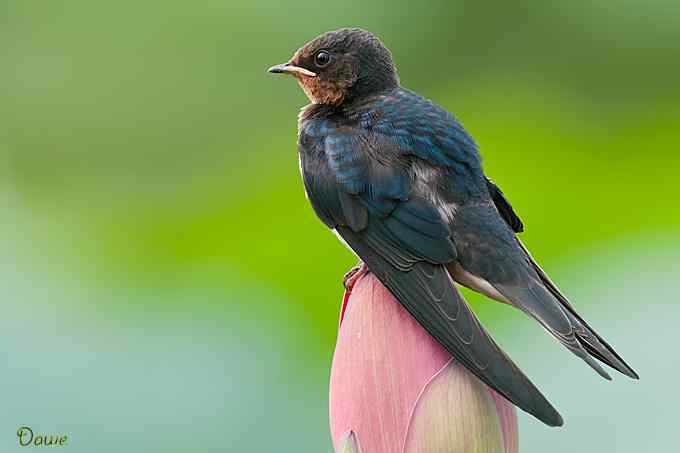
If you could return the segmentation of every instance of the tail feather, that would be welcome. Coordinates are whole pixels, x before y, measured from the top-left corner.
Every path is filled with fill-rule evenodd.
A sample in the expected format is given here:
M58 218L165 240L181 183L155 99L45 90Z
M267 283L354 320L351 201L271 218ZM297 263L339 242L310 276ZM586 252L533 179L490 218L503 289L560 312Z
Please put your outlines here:
M639 376L597 332L590 327L587 323L576 311L568 300L536 262L522 242L518 239L516 239L526 254L529 262L541 280L546 289L558 300L572 323L575 327L576 338L584 350L591 356L627 376L634 379L639 379ZM585 360L592 366L592 361ZM603 374L594 367L598 373Z
M528 281L523 285L494 284L498 291L524 312L535 319L568 350L583 360L601 376L608 380L612 380L609 375L582 345L578 332L583 330L570 314L558 303L553 296L544 286L541 282L532 277L527 275Z
M600 361L627 376L634 379L639 379L638 374L628 365L623 360L607 342L601 337L570 307L565 307L572 319L572 322L581 328L576 330L576 337L584 349L591 355Z

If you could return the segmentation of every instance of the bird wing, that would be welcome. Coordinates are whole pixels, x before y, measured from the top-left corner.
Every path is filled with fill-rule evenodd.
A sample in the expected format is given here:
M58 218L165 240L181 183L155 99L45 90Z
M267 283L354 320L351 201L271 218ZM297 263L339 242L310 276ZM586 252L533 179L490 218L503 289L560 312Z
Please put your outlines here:
M359 255L381 282L385 285L420 324L461 363L481 380L515 405L551 426L561 426L563 421L560 415L541 393L495 342L477 319L453 283L445 267L441 264L434 264L424 261L411 262L408 267L400 269L393 264L394 260L402 266L413 259L410 255L399 258L397 254L383 250L374 244L385 238L377 231L354 232L346 227L338 226L337 230L350 247Z
M307 194L317 214L328 226L334 229L422 326L471 372L514 404L551 426L561 426L562 418L541 393L497 345L476 318L454 285L444 265L457 259L457 252L448 224L442 220L440 213L429 200L414 193L407 161L403 160L403 153L390 154L390 143L354 128L335 128L312 123L300 133L303 178Z

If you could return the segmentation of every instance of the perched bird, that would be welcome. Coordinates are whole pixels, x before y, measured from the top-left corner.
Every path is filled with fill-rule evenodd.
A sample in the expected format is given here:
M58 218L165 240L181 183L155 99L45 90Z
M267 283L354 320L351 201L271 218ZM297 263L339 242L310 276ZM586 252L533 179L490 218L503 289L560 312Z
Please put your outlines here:
M440 343L473 374L517 406L551 426L563 425L562 417L492 339L469 308L454 282L516 307L540 323L556 339L606 379L611 379L599 361L630 377L639 378L607 342L591 328L531 256L516 234L523 230L523 224L498 186L483 173L477 145L454 117L438 105L401 86L391 54L376 36L362 29L350 28L324 33L299 49L289 62L271 67L268 72L293 75L311 102L299 115L298 147L302 177L308 199L319 218L341 238L363 262L357 273L371 271L395 296L408 312ZM349 274L349 285L356 275Z

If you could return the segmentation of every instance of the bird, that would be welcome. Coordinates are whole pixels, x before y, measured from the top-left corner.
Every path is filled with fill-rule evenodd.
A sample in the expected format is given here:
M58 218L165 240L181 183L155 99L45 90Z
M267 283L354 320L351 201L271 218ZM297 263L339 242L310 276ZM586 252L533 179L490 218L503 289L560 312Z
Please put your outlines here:
M376 35L359 28L344 28L321 34L297 50L288 62L270 67L268 72L292 75L310 101L298 116L298 155L304 190L316 215L356 254L361 263L346 276L346 285L368 271L374 274L426 331L475 376L518 407L550 426L563 426L563 417L491 337L465 301L457 285L463 286L523 311L606 380L611 378L600 362L635 380L640 377L586 321L533 258L518 236L525 226L499 186L484 173L477 144L452 113L401 85L392 54Z

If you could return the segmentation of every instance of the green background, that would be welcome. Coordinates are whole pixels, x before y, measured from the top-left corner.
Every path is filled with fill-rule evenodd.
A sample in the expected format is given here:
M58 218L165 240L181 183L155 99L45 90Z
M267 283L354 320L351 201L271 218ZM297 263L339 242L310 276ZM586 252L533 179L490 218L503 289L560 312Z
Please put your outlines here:
M486 326L564 415L566 427L553 430L520 413L521 452L670 451L679 444L677 405L680 268L680 152L680 3L674 0L546 1L311 2L247 1L70 1L6 0L0 3L0 363L0 451L18 451L16 429L26 424L39 433L70 435L65 451L100 452L328 452L327 381L336 332L342 275L355 260L314 217L301 188L295 144L297 112L307 101L293 80L266 74L267 66L286 61L299 46L325 30L357 25L377 33L393 51L403 84L451 110L479 142L487 171L505 191L527 225L522 238L582 313L642 375L638 383L617 375L614 382L604 382L517 311L466 293Z

